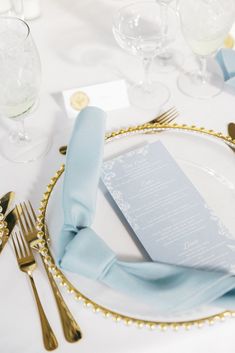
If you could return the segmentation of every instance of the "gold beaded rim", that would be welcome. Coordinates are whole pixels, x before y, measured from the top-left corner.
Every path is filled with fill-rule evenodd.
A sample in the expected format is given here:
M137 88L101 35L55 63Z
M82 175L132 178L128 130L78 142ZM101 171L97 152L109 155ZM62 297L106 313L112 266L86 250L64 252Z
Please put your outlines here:
M133 324L139 328L144 327L151 329L159 328L160 330L164 331L169 328L176 330L183 328L187 330L194 326L200 328L206 325L211 325L217 322L224 321L226 318L235 317L235 311L228 310L199 319L191 320L186 320L175 322L165 322L139 319L116 312L98 304L84 295L76 288L73 285L56 265L49 248L47 230L45 220L48 203L52 192L57 182L64 171L65 168L64 163L51 179L51 180L47 187L47 189L43 196L39 210L39 214L37 218L38 240L34 243L33 247L42 254L43 260L47 268L53 275L54 279L58 281L60 285L66 288L68 293L72 294L76 300L83 302L84 306L92 308L94 312L98 312L102 313L104 317L110 317L117 322L121 321L128 325ZM161 124L157 123L153 124L146 124L125 128L106 134L105 141L109 142L117 137L137 133L157 132L161 130L170 130L189 131L208 135L219 139L223 141L231 147L235 148L235 139L217 132L200 127L175 124Z

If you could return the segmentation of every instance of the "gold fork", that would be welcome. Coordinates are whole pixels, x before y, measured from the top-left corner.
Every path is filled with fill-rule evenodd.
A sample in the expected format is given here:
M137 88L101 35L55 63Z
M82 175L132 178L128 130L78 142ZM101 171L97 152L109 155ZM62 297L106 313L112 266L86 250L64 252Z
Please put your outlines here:
M149 121L148 122L148 123L153 124L157 123L162 124L167 124L173 121L179 114L175 107L173 107L169 109L155 118Z
M58 345L56 338L48 321L40 301L36 286L32 274L37 266L34 257L30 248L22 235L20 231L14 233L14 236L12 236L12 241L15 253L20 270L28 275L30 280L38 309L40 319L41 323L42 332L44 345L46 349L50 351L56 349Z
M147 123L152 124L158 123L161 124L167 124L173 121L179 114L175 107L173 107L169 109L155 118L147 122ZM67 150L67 146L65 145L64 145L59 148L59 150L60 154L65 155L66 155Z
M40 254L45 269L53 292L55 298L59 313L60 317L65 338L70 343L78 341L82 338L82 334L79 326L73 317L64 300L54 279L44 262L41 254ZM35 244L35 241L38 241L37 235L36 222L37 220L35 212L29 200L28 203L28 208L25 202L18 204L16 208L21 229L24 235L27 242L32 246Z

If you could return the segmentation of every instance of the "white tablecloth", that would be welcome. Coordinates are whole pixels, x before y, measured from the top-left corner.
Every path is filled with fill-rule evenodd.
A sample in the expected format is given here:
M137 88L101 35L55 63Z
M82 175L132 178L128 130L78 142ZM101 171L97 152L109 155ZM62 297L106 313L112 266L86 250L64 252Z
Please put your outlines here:
M0 195L12 189L17 192L17 200L30 199L37 209L45 187L64 159L58 152L58 146L66 142L73 122L67 118L62 106L59 93L63 90L112 80L124 77L133 80L142 73L139 60L127 54L119 48L114 39L111 30L112 16L116 9L129 1L119 0L56 0L42 0L42 17L29 23L41 57L43 72L40 106L32 118L26 120L26 124L43 127L53 136L53 146L47 157L37 162L23 165L11 163L0 158ZM94 352L177 353L219 352L233 353L234 349L235 319L229 319L224 323L218 323L211 327L195 328L187 332L183 330L179 332L139 329L134 326L128 327L121 323L116 324L110 319L106 319L77 303L70 295L63 291L64 298L80 325L83 333L83 339L78 343L70 344L65 341L55 303L45 274L41 268L35 272L35 278L45 310L58 339L59 345L57 352L76 352L89 353ZM24 275L19 272L11 246L6 246L0 257L0 352L5 353L21 352L28 353L44 352L36 306L33 301L31 291ZM185 96L179 92L176 83L178 71L167 74L153 72L154 76L168 85L172 94L169 105L175 105L180 113L178 121L190 124L195 124L226 133L227 123L235 119L235 100L232 94L224 92L215 98L203 101L196 100ZM148 116L154 116L154 112L143 112L133 109L133 114L114 112L109 114L108 129L135 123L133 116L139 117L139 121L147 120ZM13 123L2 120L0 124L0 138Z

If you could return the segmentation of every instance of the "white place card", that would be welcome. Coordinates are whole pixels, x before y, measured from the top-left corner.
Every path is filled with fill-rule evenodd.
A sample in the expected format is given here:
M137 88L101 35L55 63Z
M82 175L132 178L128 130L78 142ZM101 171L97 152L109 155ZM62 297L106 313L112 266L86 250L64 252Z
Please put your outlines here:
M158 141L130 151L104 162L102 173L102 180L112 197L142 245L150 257L154 261L228 273L235 274L235 240L216 215L208 206L201 195L181 169L162 143Z
M71 98L75 92L83 92L87 97L89 101L87 105L98 107L106 111L110 111L112 110L126 108L130 105L127 92L127 88L126 84L124 80L114 80L116 81L107 82L84 87L81 87L64 91L63 90L63 95L64 103L67 114L69 118L76 118L79 111L73 108L71 104Z

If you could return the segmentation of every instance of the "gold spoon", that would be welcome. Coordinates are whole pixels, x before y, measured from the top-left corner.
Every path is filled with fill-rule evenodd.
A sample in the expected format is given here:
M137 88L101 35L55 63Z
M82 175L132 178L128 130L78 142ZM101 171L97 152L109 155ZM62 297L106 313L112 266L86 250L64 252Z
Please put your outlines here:
M60 154L65 155L66 155L67 150L67 146L64 145L60 147L59 150Z
M234 140L235 140L235 123L232 123L232 122L228 124L228 133L230 137ZM235 152L235 148L231 147L234 152Z

